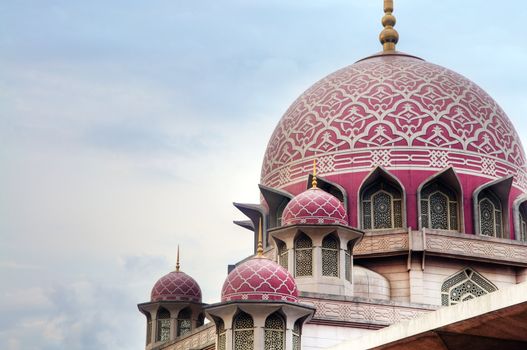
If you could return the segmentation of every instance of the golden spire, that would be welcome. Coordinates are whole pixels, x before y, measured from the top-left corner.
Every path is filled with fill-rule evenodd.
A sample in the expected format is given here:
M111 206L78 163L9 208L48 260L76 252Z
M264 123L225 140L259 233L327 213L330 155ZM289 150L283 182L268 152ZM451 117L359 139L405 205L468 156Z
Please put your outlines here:
M262 218L260 217L259 221L258 240L257 251L257 255L258 257L262 257L263 255L263 247L262 228Z
M316 159L314 159L313 162L313 169L312 184L312 188L317 188L317 180L316 176L317 174L316 163Z
M398 32L393 28L396 23L396 19L392 14L394 6L393 5L393 0L384 0L384 10L385 14L382 19L382 24L384 28L381 32L379 37L380 41L383 46L383 52L394 51L399 38Z
M176 268L176 272L179 272L180 270L180 265L179 250L179 245L178 243L177 250L177 255Z

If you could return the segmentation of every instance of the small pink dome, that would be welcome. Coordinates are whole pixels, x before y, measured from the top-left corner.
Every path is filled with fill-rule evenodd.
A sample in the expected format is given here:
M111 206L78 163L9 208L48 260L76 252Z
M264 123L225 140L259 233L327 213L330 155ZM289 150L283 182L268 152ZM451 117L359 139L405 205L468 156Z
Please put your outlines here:
M183 272L179 271L172 271L159 279L154 286L151 293L151 302L164 301L187 301L201 303L202 299L202 295L201 290L198 284L194 279Z
M282 221L283 225L304 224L333 224L348 225L348 217L345 209L341 202L334 196L318 188L311 188L299 194L290 201L285 208L282 217Z
M221 298L222 302L238 300L254 300L258 301L265 300L277 301L298 302L298 292L295 280L289 272L281 266L274 262L266 258L254 258L236 267L227 277L222 287Z

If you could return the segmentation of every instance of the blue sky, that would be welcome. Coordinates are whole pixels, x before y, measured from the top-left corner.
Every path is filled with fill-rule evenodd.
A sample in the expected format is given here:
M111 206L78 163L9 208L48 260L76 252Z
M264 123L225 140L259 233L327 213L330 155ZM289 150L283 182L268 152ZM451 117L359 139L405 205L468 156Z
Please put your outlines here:
M231 205L232 201L256 202L261 160L272 130L290 103L314 82L332 72L380 49L377 39L382 15L382 0L225 1L133 1L18 0L0 3L0 261L0 349L141 349L144 345L144 320L134 304L148 300L151 287L158 278L173 268L177 243L181 244L183 270L201 282L205 302L217 302L227 265L245 257L252 247L249 233L230 222L242 217ZM527 11L522 1L445 1L397 0L395 12L400 39L399 49L452 69L472 79L490 93L506 111L526 145L527 125L527 45L522 37Z

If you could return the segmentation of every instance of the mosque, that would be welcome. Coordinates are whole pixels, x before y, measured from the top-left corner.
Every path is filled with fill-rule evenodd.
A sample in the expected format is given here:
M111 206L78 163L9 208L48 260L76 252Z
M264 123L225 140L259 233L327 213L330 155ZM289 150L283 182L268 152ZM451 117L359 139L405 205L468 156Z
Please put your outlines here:
M527 172L525 154L516 131L505 113L489 95L470 80L450 70L397 50L398 34L394 28L393 1L385 0L380 41L384 50L324 77L301 95L284 114L271 137L262 163L259 204L234 203L248 220L234 222L254 233L254 249L248 258L231 267L221 290L221 303L203 304L198 282L177 268L154 283L150 301L137 305L146 318L146 350L233 349L313 350L318 349L527 349L527 251Z

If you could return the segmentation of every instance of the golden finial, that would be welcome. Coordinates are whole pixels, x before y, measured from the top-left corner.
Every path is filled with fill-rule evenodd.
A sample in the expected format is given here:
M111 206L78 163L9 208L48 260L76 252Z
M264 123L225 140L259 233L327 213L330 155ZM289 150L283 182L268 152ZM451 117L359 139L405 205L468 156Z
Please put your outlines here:
M179 272L180 268L180 264L179 251L179 244L177 247L177 255L176 268L176 272Z
M382 19L382 24L384 28L381 32L379 37L380 41L383 46L383 52L394 51L399 38L398 32L393 28L396 23L396 19L392 14L394 6L393 4L393 0L384 0L384 10L385 14Z
M262 257L263 255L263 247L262 228L262 218L260 217L259 221L258 240L257 251L257 255L258 257Z
M312 188L317 188L317 180L316 176L317 174L316 163L316 159L314 159L313 162L313 169L312 184Z

